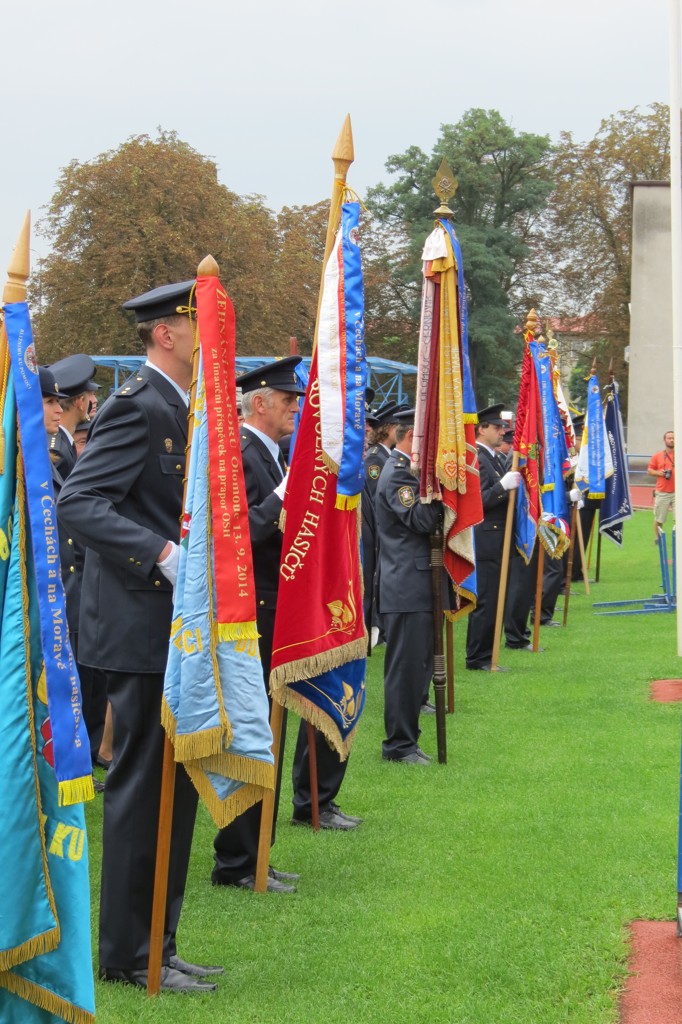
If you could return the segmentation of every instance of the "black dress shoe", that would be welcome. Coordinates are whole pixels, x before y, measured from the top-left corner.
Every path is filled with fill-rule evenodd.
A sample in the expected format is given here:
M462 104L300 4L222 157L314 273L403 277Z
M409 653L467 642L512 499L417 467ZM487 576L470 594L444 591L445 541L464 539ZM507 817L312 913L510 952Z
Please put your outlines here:
M494 671L491 664L485 664L484 665L474 666L470 667L483 671L488 672L496 671L494 672L507 672L511 670L506 666L498 665Z
M95 765L107 771L111 765L111 760L97 755L95 761Z
M428 701L425 701L421 706L420 710L420 714L425 715L436 715L436 705Z
M340 814L330 808L319 813L319 821L320 829L325 830L348 831L357 828L359 823L342 814ZM312 819L301 819L292 817L291 822L294 825L312 827Z
M300 880L300 874L291 872L285 872L274 869L275 868L269 865L268 872L268 876L271 878L281 882L292 882Z
M557 621L552 619L553 620L548 620L544 622L541 619L541 627L559 628L563 627L561 623Z
M213 885L221 885L242 888L251 890L255 890L255 874L250 874L238 880L223 880L213 875L211 880ZM266 890L268 892L291 894L296 892L295 886L286 884L280 881L275 877L268 875Z
M105 784L93 775L93 787L95 793L100 793L104 792Z
M422 751L418 746L415 750L401 757L394 757L383 755L384 759L393 762L407 764L426 765L431 763L431 758Z
M331 801L329 806L331 810L341 817L345 819L358 825L362 823L364 819L361 817L349 815L342 811L338 805Z
M183 973L168 966L161 967L160 990L187 993L202 993L213 992L218 988L216 984L202 981ZM147 989L147 971L139 970L126 971L99 967L99 979L103 981L127 983L140 988Z
M169 966L174 970L178 971L183 974L194 977L203 977L223 974L225 969L223 966L211 966L194 964L187 962L176 956L169 957Z

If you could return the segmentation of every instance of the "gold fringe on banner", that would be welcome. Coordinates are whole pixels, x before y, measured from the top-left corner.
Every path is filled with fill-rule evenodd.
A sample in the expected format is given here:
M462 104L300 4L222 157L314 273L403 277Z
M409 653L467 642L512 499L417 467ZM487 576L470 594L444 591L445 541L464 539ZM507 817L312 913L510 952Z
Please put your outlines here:
M223 828L230 824L238 816L263 799L265 787L247 784L241 787L226 800L221 801L203 772L190 763L185 767L194 785L207 808L216 827ZM274 771L273 782L268 788L274 788Z
M234 623L214 623L214 634L216 642L223 642L236 641L244 639L258 640L259 636L255 620L254 622Z
M335 504L336 509L350 511L351 511L359 506L361 496L359 492L357 495L347 495L337 494Z
M222 772L226 773L232 778L245 784L256 785L265 788L274 788L275 778L273 764L226 751L223 754L205 759L203 767L207 770L215 773Z
M303 682L355 660L366 657L367 649L367 634L337 649L327 651L295 661L291 661L272 670L270 676L270 692L279 699L279 691L286 683Z
M325 736L330 746L337 751L341 760L346 760L350 752L357 730L357 724L343 739L338 728L329 716L309 700L287 686L276 694L276 699L285 707L291 710L310 723ZM366 654L366 641L363 649Z
M67 806L83 802L94 799L94 787L92 774L86 776L74 779L58 781L58 806Z
M215 726L199 733L178 735L176 719L164 696L161 708L161 723L175 748L175 761L184 763L188 759L196 760L221 753L233 741L233 732L229 721L225 718L225 725ZM195 738L200 741L195 744Z
M21 976L10 972L0 974L0 986L38 1007L60 1018L68 1024L94 1024L96 1016L64 999L53 992L27 980Z
M60 940L60 928L58 924L51 929L39 935L33 937L14 947L0 951L0 973L8 971L12 968L38 956L51 952L58 947Z
M338 476L340 466L324 449L320 449L320 458L323 463L330 471L334 475Z

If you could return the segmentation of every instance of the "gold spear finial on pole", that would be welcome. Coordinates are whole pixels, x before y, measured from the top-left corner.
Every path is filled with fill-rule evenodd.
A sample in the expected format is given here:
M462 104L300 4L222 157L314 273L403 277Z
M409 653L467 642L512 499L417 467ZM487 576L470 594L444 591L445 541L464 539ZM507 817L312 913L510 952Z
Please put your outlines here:
M30 210L26 215L8 266L7 278L3 291L2 304L26 302L27 284L30 271ZM0 474L4 473L5 459L5 435L2 426L2 416L10 366L8 342L1 309L0 310Z
M219 267L213 256L209 254L202 259L197 269L197 276L219 276Z
M442 157L441 163L435 176L432 180L432 185L441 205L434 212L435 216L440 217L446 217L450 218L454 216L453 212L447 204L457 191L458 183L446 158Z
M354 160L354 147L350 114L347 114L332 152L332 159L335 171L331 197L330 212L325 243L325 254L323 264L323 274L338 225L340 209L346 184L347 171Z
M27 281L30 273L30 210L25 217L23 225L9 263L7 280L3 292L3 303L22 302L26 300Z
M524 334L529 332L535 336L539 321L538 315L535 309L531 308L527 315L527 317L524 329Z

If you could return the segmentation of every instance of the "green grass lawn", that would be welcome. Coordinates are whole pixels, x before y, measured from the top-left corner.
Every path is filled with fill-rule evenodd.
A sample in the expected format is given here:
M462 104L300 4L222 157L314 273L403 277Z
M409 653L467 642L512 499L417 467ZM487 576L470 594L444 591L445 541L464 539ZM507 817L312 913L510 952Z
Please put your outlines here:
M302 874L296 896L261 895L210 886L214 825L200 806L179 940L180 955L197 962L226 964L216 995L183 997L167 993L153 1000L127 986L96 984L97 1022L185 1022L368 1024L599 1024L616 1020L618 995L626 976L628 921L675 918L680 748L679 707L649 701L650 679L682 676L675 640L675 615L662 614L605 618L593 613L592 602L654 594L661 583L649 512L641 512L625 527L625 548L603 542L601 580L586 597L582 583L573 588L568 628L542 630L543 654L504 650L500 660L513 670L499 675L464 671L465 624L455 624L456 713L448 718L448 765L436 764L435 719L423 721L422 747L435 758L428 768L382 763L382 649L368 661L368 699L340 800L342 808L366 819L356 833L318 834L290 826L289 746L273 864ZM88 807L94 934L99 881L101 800Z

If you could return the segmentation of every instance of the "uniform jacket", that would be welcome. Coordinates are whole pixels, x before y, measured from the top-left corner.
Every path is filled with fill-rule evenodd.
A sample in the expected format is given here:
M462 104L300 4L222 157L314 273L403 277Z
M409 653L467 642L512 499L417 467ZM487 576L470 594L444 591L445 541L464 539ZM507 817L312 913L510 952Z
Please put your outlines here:
M138 673L163 673L166 665L172 610L172 588L155 563L166 543L179 538L187 429L187 408L173 385L151 367L145 366L107 401L96 418L87 446L62 488L57 511L68 530L87 547L81 596L79 662L105 670Z
M381 472L389 457L389 453L383 444L379 443L370 446L364 460L365 485L365 490L374 501L378 482Z
M57 522L59 539L60 565L66 603L66 613L69 630L72 634L78 632L84 550L72 537L58 513ZM59 497L64 481L53 463L52 468L52 477L55 500Z
M429 612L432 608L432 591L429 536L437 525L441 512L441 503L422 504L419 499L417 478L411 473L409 457L395 448L391 453L380 476L376 492L376 520L379 543L377 601L379 613Z
M57 452L58 458L54 464L62 479L65 480L75 465L77 460L77 454L75 446L61 427L50 439L50 452Z
M476 559L497 561L501 559L509 493L501 485L499 481L506 471L503 456L496 461L485 447L478 445L477 450L479 462L481 495L484 513L484 520L474 528Z
M283 501L273 492L282 479L282 471L260 438L250 430L242 428L240 434L253 562L257 607L275 609L279 580L279 568L283 537L278 525Z

